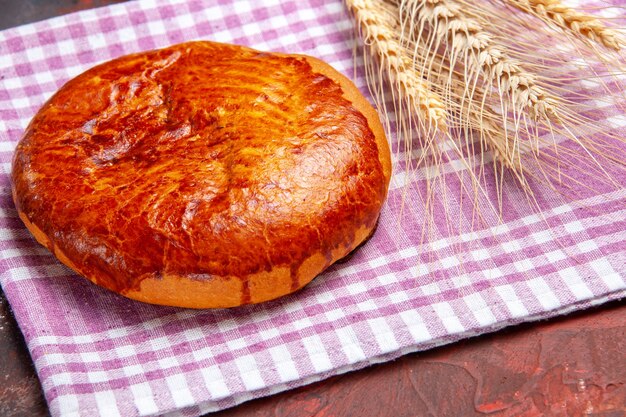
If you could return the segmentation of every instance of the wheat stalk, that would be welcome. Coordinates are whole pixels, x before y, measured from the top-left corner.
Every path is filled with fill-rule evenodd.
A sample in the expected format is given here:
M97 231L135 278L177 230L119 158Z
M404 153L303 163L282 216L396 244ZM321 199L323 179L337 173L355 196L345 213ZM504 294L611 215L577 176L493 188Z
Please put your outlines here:
M447 107L453 107L455 101L468 102L465 111L456 113L460 119L464 117L482 133L481 144L493 151L494 157L511 171L525 189L529 186L523 174L531 174L522 162L521 151L533 154L535 173L548 183L554 180L560 181L559 170L550 175L540 160L543 147L559 148L553 141L555 136L564 136L574 141L581 147L580 151L594 162L601 175L608 176L592 155L589 148L596 146L585 138L580 138L573 126L584 124L584 118L578 117L569 102L558 99L550 90L559 90L553 81L550 89L546 89L538 83L539 78L525 68L519 60L511 57L510 52L524 58L529 58L520 45L512 52L496 41L496 37L484 29L483 22L488 22L488 11L482 16L462 0L394 0L399 3L404 24L410 38L421 43L431 57L420 57L422 61L433 63L442 61L437 58L444 55L449 61L447 68L440 65L428 73L432 76L441 71L449 73L448 77L440 77L435 84L444 85L449 89L454 70L459 70L464 80L460 85L466 86L462 93L448 91L443 95L451 95ZM499 21L507 16L498 16L488 27L497 32L500 27ZM543 70L550 64L527 65L536 70ZM495 84L498 93L495 99L489 97L489 92ZM489 109L500 104L499 114L492 112L485 118ZM541 130L551 132L545 140L539 137ZM482 76L482 92L481 90L478 75ZM508 107L507 96L513 107ZM507 132L507 126L512 126L511 132ZM418 22L406 24L406 20ZM526 113L530 116L531 121L526 119ZM458 120L461 125L468 121ZM532 43L525 46L532 49ZM511 108L514 115L508 114ZM511 39L516 39L513 32ZM543 85L550 85L542 80Z
M565 5L560 0L505 0L503 1L525 12L530 13L538 17L544 21L557 27L564 31L572 32L582 39L587 39L599 43L612 50L619 51L625 43L621 36L614 30L606 26L601 20L594 16L574 9Z
M443 99L448 112L449 129L444 148L450 149L454 153L453 160L465 167L458 176L464 194L473 202L473 214L482 221L486 205L479 204L480 196L486 196L485 181L485 151L489 151L493 160L495 179L499 210L494 210L494 214L502 216L502 194L505 169L513 175L530 200L534 199L532 190L525 176L526 168L522 161L522 145L518 135L508 135L504 126L503 115L493 111L490 106L485 106L487 94L481 86L474 86L470 99L464 99L467 95L467 74L451 66L450 61L445 55L432 53L432 47L424 37L405 37L403 44L407 54L412 55L416 65L420 63L425 68L427 63L429 79L433 86ZM424 199L427 212L433 209L434 194L439 194L444 202L447 198L445 183L440 181L429 185ZM431 169L445 176L444 158L441 154L431 160ZM446 208L445 216L447 226L451 224L449 216L454 213ZM430 229L432 219L426 217L424 230ZM399 12L397 7L388 6L388 10L397 16ZM451 196L459 201L468 200L462 196Z
M450 115L450 125L460 127L453 138L465 142L466 153L459 156L467 161L467 166L474 166L474 143L479 144L479 151L489 150L493 157L500 216L502 208L503 172L500 168L507 168L527 195L529 200L534 200L533 191L526 177L529 173L522 154L522 149L535 155L540 153L539 141L536 132L527 126L526 114L535 122L541 122L549 126L552 120L558 120L555 97L536 83L536 76L522 67L519 61L510 57L507 48L497 42L492 35L485 30L479 21L467 15L457 2L448 0L402 0L399 5L406 34L404 42L415 54L423 55L417 60L430 63L429 73L437 85L443 86ZM474 205L478 206L477 198L479 193L476 177L484 179L484 159L481 153L478 175L470 176L474 189ZM507 131L508 124L515 126L512 132ZM500 112L494 112L493 107L500 107Z
M346 5L354 16L366 45L371 51L373 56L377 56L381 66L385 68L391 84L395 86L403 99L407 101L410 107L417 111L416 117L427 122L429 126L444 130L446 125L446 109L441 99L432 89L429 82L422 77L415 69L411 59L400 45L399 38L388 18L377 7L374 1L367 0L346 0Z
M458 230L468 224L461 208L464 201L473 200L472 229L475 217L486 220L492 213L502 219L503 194L513 183L525 193L529 204L539 213L537 185L546 186L559 194L570 185L585 187L585 180L578 177L612 179L601 162L611 160L612 141L623 141L616 132L597 140L589 131L602 128L585 111L594 111L594 105L586 99L597 98L577 88L579 78L601 85L614 68L587 42L578 51L580 60L571 61L571 52L545 46L546 26L540 24L537 31L529 30L530 20L525 13L510 16L511 10L501 4L503 0L491 0L478 3L462 0L344 0L358 21L361 36L365 39L365 69L368 83L389 125L389 116L383 111L385 91L382 82L386 76L396 112L397 135L406 153L405 186L417 185L417 197L423 202L424 224L422 234L441 231L441 224L433 225L443 216L448 233L452 234L450 216L459 213ZM420 132L423 146L415 153L411 150L413 135L405 120L413 123L424 121L439 128L436 134ZM424 88L429 98L418 98L407 93L418 94L399 74L411 74L409 79ZM448 181L455 173L460 195L449 195ZM572 160L579 171L569 176ZM599 57L601 68L588 63ZM498 201L488 193L493 184ZM509 172L516 182L505 181ZM434 115L428 103L436 103ZM427 164L422 165L426 154L430 155ZM494 170L490 173L489 165L491 159Z
M430 58L433 65L438 71L432 71L433 83L439 85L446 85L450 93L445 95L447 108L449 108L451 135L456 141L464 137L466 148L472 148L472 143L478 143L480 151L489 150L493 156L494 168L498 171L497 166L508 169L528 195L532 198L532 190L526 178L527 168L522 161L522 147L519 134L508 135L505 128L504 116L493 111L490 106L486 106L487 100L485 90L479 86L474 87L470 99L462 99L467 93L467 81L465 74L451 67L449 60L439 54ZM419 44L410 43L406 46L423 60L430 54L429 47L423 41ZM470 176L471 182L477 182L479 178L483 178L484 157L481 151L480 157L479 172L476 176ZM472 151L459 155L468 160L467 166L474 166ZM502 194L502 176L497 183L499 206L501 208ZM474 199L480 194L475 183ZM526 136L531 136L526 130Z
M434 54L441 53L440 44L445 42L448 47L443 51L451 58L452 68L458 60L465 65L468 71L473 77L465 77L469 80L482 74L487 90L493 85L500 95L505 95L509 97L514 111L520 114L528 112L533 119L545 119L555 116L557 99L536 84L536 76L523 68L520 62L510 57L506 48L496 42L491 34L485 31L478 21L466 15L463 10L454 0L403 0L399 6L406 19L414 19L424 26L432 27L433 45L431 49ZM412 31L410 35L420 37L422 32ZM507 111L507 103L503 103L503 112Z

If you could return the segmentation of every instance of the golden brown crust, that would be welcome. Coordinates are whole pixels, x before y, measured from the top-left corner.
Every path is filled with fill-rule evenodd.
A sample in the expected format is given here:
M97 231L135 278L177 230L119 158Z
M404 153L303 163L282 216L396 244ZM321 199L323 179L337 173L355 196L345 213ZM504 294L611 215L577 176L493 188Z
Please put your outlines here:
M97 284L134 299L150 303L198 308L227 307L270 300L301 288L332 263L348 254L372 232L386 195L391 169L388 144L376 113L350 81L322 61L306 56L264 53L243 47L206 42L194 42L120 58L96 67L68 82L36 115L16 149L13 167L13 195L19 213L28 229L65 264Z

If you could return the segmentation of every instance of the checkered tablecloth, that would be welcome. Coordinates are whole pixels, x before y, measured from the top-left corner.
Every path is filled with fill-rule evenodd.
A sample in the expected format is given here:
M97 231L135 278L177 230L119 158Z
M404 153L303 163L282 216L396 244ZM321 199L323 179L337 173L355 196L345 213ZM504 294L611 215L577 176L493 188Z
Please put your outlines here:
M339 0L267 1L179 0L126 2L0 32L0 281L27 342L53 416L125 416L165 414L194 415L223 408L396 357L516 323L554 316L626 295L626 179L618 176L619 186L595 185L577 190L575 202L548 190L539 194L540 216L528 208L523 192L510 186L504 198L504 222L486 219L491 225L450 235L440 228L425 242L420 242L424 210L405 191L401 169L395 171L388 201L374 237L346 262L333 267L300 292L275 301L236 309L200 311L154 306L131 301L80 279L35 242L18 218L11 197L9 172L13 150L27 124L42 103L67 80L99 62L125 54L194 39L205 39L242 44L265 50L305 53L325 60L350 77L366 93L361 62L353 59L354 33L350 17ZM614 106L595 111L598 118L610 118L614 135L626 136L623 118ZM449 197L458 193L458 183L450 181ZM626 159L623 145L618 156Z

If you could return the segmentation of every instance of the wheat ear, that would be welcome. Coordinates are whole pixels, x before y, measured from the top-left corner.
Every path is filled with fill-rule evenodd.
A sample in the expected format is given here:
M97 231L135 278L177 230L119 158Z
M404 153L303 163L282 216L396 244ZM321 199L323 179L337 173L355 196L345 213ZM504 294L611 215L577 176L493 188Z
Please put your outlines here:
M380 66L385 68L390 82L408 103L412 109L417 110L417 117L427 122L429 126L444 130L446 125L446 109L441 99L432 89L429 82L418 73L414 67L412 59L406 54L400 44L398 35L382 13L377 10L376 5L370 0L344 0L347 6L354 16L365 44L378 59Z
M480 86L473 87L470 99L463 99L467 94L467 80L462 70L451 68L449 59L441 55L432 56L430 45L409 41L404 45L423 61L429 59L436 70L431 72L432 82L437 85L446 86L448 92L444 95L449 114L451 139L465 147L466 153L457 153L466 163L470 171L477 167L476 175L470 173L469 177L473 190L474 210L479 208L478 197L484 193L480 180L484 181L485 151L490 151L493 159L494 176L500 217L502 213L503 167L513 176L531 201L535 197L526 176L529 172L521 154L533 149L530 141L522 141L520 136L528 137L532 134L524 126L519 127L520 131L512 135L507 134L504 121L505 115L496 113L488 103L486 91ZM475 144L479 146L478 165L474 149Z
M621 36L614 30L608 27L598 18L592 15L577 10L567 6L558 0L504 0L504 2L525 12L535 15L547 23L554 25L562 30L571 32L583 39L587 39L603 45L612 50L619 51L625 43Z
M475 76L482 75L487 90L493 85L501 95L508 95L514 111L520 114L528 112L533 119L545 119L555 115L557 100L536 84L536 76L523 68L520 62L510 57L505 47L497 43L491 34L484 30L479 21L467 16L457 2L450 0L403 0L400 6L405 19L415 19L422 25L430 27L436 43L431 50L436 54L440 43L445 42L448 47L445 52L450 58L452 68L458 60L465 65L468 72ZM503 112L508 109L507 103L503 103ZM412 36L423 36L413 31Z

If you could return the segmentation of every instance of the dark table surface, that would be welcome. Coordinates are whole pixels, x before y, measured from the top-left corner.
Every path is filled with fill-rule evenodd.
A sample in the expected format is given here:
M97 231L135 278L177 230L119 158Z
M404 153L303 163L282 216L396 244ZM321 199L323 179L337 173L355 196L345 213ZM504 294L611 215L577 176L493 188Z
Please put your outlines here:
M626 417L626 302L621 301L547 322L522 325L421 353L408 355L398 360L325 380L305 387L249 402L212 416L272 416L293 417L316 416L403 416L463 417L482 416L507 417L564 416L571 417ZM48 412L29 354L5 298L0 291L0 417L47 416ZM0 29L19 25L74 11L124 1L113 0L0 0Z

